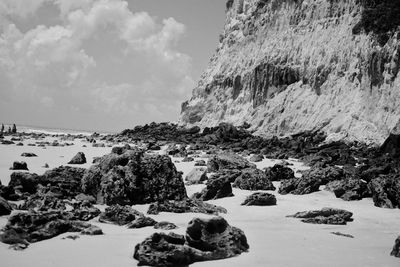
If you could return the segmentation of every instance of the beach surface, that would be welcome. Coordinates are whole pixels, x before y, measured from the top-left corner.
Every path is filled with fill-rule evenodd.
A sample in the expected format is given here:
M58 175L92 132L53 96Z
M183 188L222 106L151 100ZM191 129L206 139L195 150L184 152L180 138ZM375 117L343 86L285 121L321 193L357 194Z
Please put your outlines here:
M266 191L275 194L277 201L277 206L256 207L240 205L246 197L253 192L233 188L234 196L208 202L222 206L228 210L228 214L221 214L230 224L243 230L250 246L249 252L233 258L216 261L196 263L192 266L326 266L399 266L399 260L389 255L395 239L400 234L400 209L385 209L374 207L372 199L364 199L360 201L348 202L338 199L331 193L323 190L305 196L281 195L276 192ZM95 218L89 222L103 229L104 235L98 236L81 236L77 240L63 239L72 233L67 233L47 240L31 244L25 251L14 251L6 244L0 243L0 252L1 266L39 266L43 267L52 266L64 267L77 266L136 266L137 262L133 257L134 247L154 232L162 231L148 227L140 229L129 229L119 226L101 223ZM9 169L13 161L26 161L30 172L41 174L49 169L41 167L47 162L51 168L66 164L78 152L85 152L88 163L77 166L88 168L94 158L109 153L112 147L92 147L90 143L77 139L69 142L75 145L47 147L27 146L35 140L23 140L24 146L8 145L0 145L0 176L2 184L7 184L11 173ZM285 217L300 211L320 209L326 207L344 209L353 212L354 221L342 226L320 225L302 223L299 219ZM207 215L190 213L183 214L162 213L149 216L158 221L168 221L176 224L179 228L171 231L184 235L188 221L195 217L211 217ZM183 178L194 168L194 162L181 162L182 158L173 158L177 169L183 172ZM279 162L279 160L265 159L256 166L261 169ZM202 189L204 185L185 186L189 196ZM307 167L296 161L292 161L294 170L306 169ZM36 153L38 157L24 158L19 155L24 152ZM135 209L146 213L148 205L135 205ZM8 216L1 216L0 221L1 229L7 222ZM332 231L354 236L354 238L333 235ZM279 188L279 182L274 182L275 187ZM98 208L105 209L104 205Z

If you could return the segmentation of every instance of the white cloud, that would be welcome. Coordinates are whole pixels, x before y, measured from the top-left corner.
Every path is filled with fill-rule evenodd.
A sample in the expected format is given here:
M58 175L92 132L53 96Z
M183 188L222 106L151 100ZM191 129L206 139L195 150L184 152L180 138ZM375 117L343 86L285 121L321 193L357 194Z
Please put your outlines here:
M39 103L45 108L70 111L72 116L79 116L79 112L110 115L117 114L141 115L156 120L158 115L170 119L177 116L179 109L179 102L185 98L195 84L190 74L191 66L191 57L177 51L176 46L185 31L185 26L172 18L165 19L160 22L145 12L131 12L126 1L118 0L51 0L35 1L25 7L20 4L25 0L16 1L12 6L13 0L8 0L0 3L0 15L6 13L11 18L0 37L0 99L3 95L12 101L20 101L33 106ZM44 2L56 4L60 11L60 24L50 26L38 25L24 32L20 31L12 21L12 16L28 16L36 11ZM140 114L144 111L149 113Z

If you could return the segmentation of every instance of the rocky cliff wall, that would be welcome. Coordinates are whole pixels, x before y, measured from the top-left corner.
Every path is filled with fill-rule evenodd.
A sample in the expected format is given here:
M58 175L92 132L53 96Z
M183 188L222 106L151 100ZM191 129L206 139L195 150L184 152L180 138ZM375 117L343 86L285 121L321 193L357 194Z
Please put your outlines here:
M363 141L369 143L382 143L400 119L400 78L398 74L400 59L400 0L228 0L227 5L227 13L226 24L217 49L190 100L182 104L181 123L186 125L213 126L223 121L239 125L245 122L250 123L256 134L268 136L275 135L279 136L297 133L301 131L320 129L327 132L331 138L338 138Z

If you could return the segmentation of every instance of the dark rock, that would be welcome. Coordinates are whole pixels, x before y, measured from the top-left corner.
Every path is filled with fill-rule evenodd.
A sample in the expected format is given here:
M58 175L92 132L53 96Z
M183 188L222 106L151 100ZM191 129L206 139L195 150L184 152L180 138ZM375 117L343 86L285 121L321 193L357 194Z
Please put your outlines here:
M80 232L82 235L103 235L103 232L101 228L97 226L92 225L86 228L82 228L84 229Z
M98 202L110 205L114 204L127 205L142 204L165 200L181 200L187 197L186 192L182 178L182 173L177 171L174 164L168 156L154 155L144 154L144 152L136 149L127 151L121 155L112 153L101 158L98 164L93 166L87 170L82 180L82 188L83 192L96 197Z
M125 152L129 150L133 150L133 149L130 145L126 144L125 146L120 146L122 147L117 146L112 148L111 153L118 154L116 155L121 155L125 153Z
M127 225L128 228L133 229L146 227L150 226L154 226L158 223L155 220L150 217L147 217L143 215L144 216L138 216L131 222Z
M255 154L251 156L249 160L251 162L261 162L264 158L264 156L259 154Z
M291 193L292 194L297 195L301 195L308 194L319 191L319 188L321 184L321 182L318 178L317 180L313 179L313 177L303 177L299 178L296 178L287 180L283 180L279 188L279 193L283 195Z
M8 140L3 140L2 139L1 144L6 145L16 144L12 141Z
M253 193L253 194L247 197L241 205L252 206L269 206L276 205L277 201L275 196L272 194L267 193L263 193L257 192L258 193Z
M368 184L368 188L370 189L375 206L379 207L388 208L400 208L400 180L398 176L391 176L387 177L383 176L378 178L374 179Z
M394 244L393 250L392 250L390 255L396 257L400 258L400 235L395 241L395 246Z
M235 187L239 188L243 190L275 190L275 188L264 172L258 169L254 168L247 168L249 169L244 169L238 178L237 177L234 183L233 182L233 187Z
M154 225L154 227L155 229L170 230L178 228L175 224L169 222L163 221L161 222L159 222Z
M0 197L2 197L7 200L14 201L20 200L20 195L16 193L13 187L9 186L4 186L0 184Z
M112 206L106 208L105 211L100 214L99 221L105 223L109 223L119 225L125 225L133 221L138 217L140 217L144 216L143 214L138 211L133 209L129 206L112 205Z
M195 166L207 166L206 162L203 160L198 160L195 162Z
M295 214L287 217L302 218L301 222L316 224L323 224L342 225L346 225L348 222L353 221L351 212L344 210L329 208L324 208L319 210L299 212Z
M173 200L161 202L152 203L149 207L147 213L150 214L156 215L160 212L185 213L201 213L218 215L220 213L225 213L227 212L225 208L204 202L200 200L188 199L180 201L173 201Z
M248 251L249 247L246 237L240 229L231 226L221 217L217 217L208 220L195 218L189 224L186 233L186 240L185 236L172 233L168 234L160 233L156 233L146 239L141 243L136 245L134 254L134 258L139 261L138 265L163 266L186 266L198 261L203 261L223 259L235 256Z
M186 180L188 184L200 184L209 178L207 176L207 171L206 169L198 168L194 168L193 170L189 172L187 176L185 178L185 182Z
M284 166L281 164L276 164L272 167L267 168L266 167L265 172L268 178L272 181L280 181L284 180L293 179L295 178L294 173L294 172L291 168Z
M330 232L335 235L340 236L351 238L354 238L354 236L349 234L344 234L340 232Z
M354 178L348 178L343 180L335 181L328 183L325 189L334 193L336 197L347 201L360 200L366 197L370 197L371 195L366 182L360 179Z
M0 197L0 216L7 215L9 215L11 213L12 209L11 205L7 202L4 198Z
M24 193L25 192L31 194L35 193L37 189L37 186L39 182L38 177L40 177L36 174L34 174L23 172L13 172L10 177L9 187L13 187L14 189L18 188L18 190Z
M37 155L33 153L27 152L25 152L20 155L23 157L37 157Z
M194 194L193 198L198 199L205 201L209 200L216 199L233 196L231 184L227 178L222 177L220 178L216 177L216 178L209 179L205 188L199 193Z
M207 166L209 172L214 172L225 169L237 169L239 170L249 168L255 168L255 165L251 163L244 158L236 154L232 154L223 153L216 155L209 159Z
M83 152L79 152L67 163L70 164L85 164L87 162L86 159L85 154Z
M14 163L13 161L13 166L9 169L12 170L28 170L27 163L22 161L21 162L15 161Z
M194 158L192 157L186 157L182 159L182 162L190 162L194 161Z
M342 168L334 166L329 166L325 167L313 167L309 170L302 172L302 178L304 178L308 180L319 180L321 185L325 185L331 181L340 180L345 178L344 172Z

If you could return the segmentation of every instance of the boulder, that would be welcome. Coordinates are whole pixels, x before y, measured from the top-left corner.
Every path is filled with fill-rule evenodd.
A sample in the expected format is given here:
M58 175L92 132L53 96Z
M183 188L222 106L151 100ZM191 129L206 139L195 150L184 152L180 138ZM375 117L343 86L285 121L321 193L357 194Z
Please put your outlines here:
M286 217L302 218L301 222L316 224L322 224L341 225L345 225L349 222L353 221L352 216L353 214L349 211L331 208L322 208L324 209L309 211L299 212L293 215L288 216Z
M363 180L356 178L348 178L343 180L333 181L327 184L325 190L332 191L336 197L347 201L360 200L366 197L370 197L372 195L368 189L367 183Z
M86 159L85 154L83 152L79 152L67 163L70 164L78 165L85 164L87 162Z
M390 255L396 257L400 258L400 235L395 241L395 246L394 244L393 250L392 250Z
M200 192L193 195L193 198L198 199L205 201L209 200L216 199L233 196L231 183L230 183L229 179L222 177L217 177L215 178L209 179L205 188Z
M220 170L229 169L236 169L240 170L248 168L255 168L255 165L249 162L249 161L242 157L236 154L225 153L221 153L221 154L216 155L209 159L207 166L209 172L216 172Z
M138 216L131 222L126 226L131 229L136 229L150 226L154 226L158 223L155 220L150 217L147 217L143 215L144 216Z
M144 204L157 201L170 200L181 200L187 198L186 191L182 178L182 173L177 171L175 166L169 157L165 155L154 155L146 154L142 151L137 149L127 151L120 155L113 153L103 156L98 163L87 170L82 180L82 187L83 193L91 195L95 197L99 203L104 203L110 205L116 204L125 205Z
M385 208L400 208L400 180L398 176L384 176L374 179L368 184L368 188L370 189L375 206Z
M11 205L7 202L4 198L0 197L0 216L7 215L9 215L11 213L12 209Z
M268 178L264 172L258 169L254 168L243 169L239 177L238 176L232 186L243 190L275 190L275 188L271 181Z
M281 164L276 164L272 167L267 168L266 167L265 172L268 178L272 181L279 181L293 179L295 178L294 173L294 172L292 169Z
M13 164L13 166L9 169L12 170L28 170L27 163L23 161L19 162L18 161L14 161Z
M122 206L117 204L106 208L105 211L100 214L99 221L105 223L109 223L119 225L126 225L134 220L139 217L144 217L144 215L140 212L131 208L130 206Z
M321 184L321 182L318 178L316 181L313 177L302 177L300 178L296 178L282 181L278 192L283 195L291 193L292 194L297 195L301 195L308 194L319 191L319 188Z
M167 234L161 233L156 233L135 246L134 258L139 261L138 265L161 266L187 266L195 262L201 261L218 260L233 257L248 251L249 247L246 237L242 230L231 226L221 217L217 217L206 220L195 218L189 224L186 231L186 236L171 233Z
M187 176L185 177L185 181L187 181L187 184L200 184L204 182L204 181L208 179L207 174L207 170L202 168L194 168L193 170L189 172Z
M169 230L175 229L178 228L174 223L164 221L160 221L162 222L159 222L154 225L154 229Z
M25 152L21 154L21 157L37 157L37 155L33 153L27 152Z
M264 156L260 154L253 154L249 159L250 162L261 162L264 158Z
M241 205L250 206L269 206L276 205L277 201L275 195L263 192L257 192L247 197Z
M156 215L161 212L184 213L201 213L217 215L220 213L225 213L227 212L225 208L204 202L200 200L188 199L184 199L186 200L179 201L167 200L163 202L159 202L153 203L149 206L147 213L150 214Z
M23 172L13 172L10 177L9 187L11 187L18 190L23 193L25 192L31 194L35 193L37 190L37 186L39 182L38 177L40 177L36 174L34 174Z
M345 178L345 174L342 168L336 166L332 166L320 167L314 166L309 170L303 171L302 174L302 178L309 180L313 180L317 181L318 180L320 181L320 185L325 185L330 182L333 181L337 180L341 180Z

